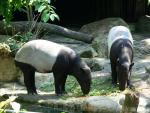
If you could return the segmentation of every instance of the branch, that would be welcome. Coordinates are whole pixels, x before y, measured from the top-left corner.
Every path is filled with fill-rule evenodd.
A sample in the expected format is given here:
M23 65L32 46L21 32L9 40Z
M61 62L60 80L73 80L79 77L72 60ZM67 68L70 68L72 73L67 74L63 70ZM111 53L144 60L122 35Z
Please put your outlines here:
M25 33L31 30L29 29L32 28L33 28L33 31L31 32L35 31L40 28L40 31L38 35L41 36L44 34L48 33L61 35L66 37L69 38L81 41L88 43L91 43L94 37L91 35L86 34L79 32L74 31L60 26L52 24L46 23L41 23L43 22L38 23L34 21L27 21L11 22L10 25L13 26L5 29L5 26L3 22L1 20L0 22L0 34L7 35L5 34L9 35L13 35L19 32L21 33ZM31 26L34 25L36 26Z

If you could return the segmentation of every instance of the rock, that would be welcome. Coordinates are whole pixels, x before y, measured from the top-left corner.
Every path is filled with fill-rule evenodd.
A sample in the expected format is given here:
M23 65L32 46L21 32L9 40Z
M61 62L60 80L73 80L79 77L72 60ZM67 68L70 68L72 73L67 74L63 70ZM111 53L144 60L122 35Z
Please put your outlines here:
M14 58L10 57L5 57L5 58L0 56L0 63L1 61L0 66L0 80L1 82L5 82L16 81L20 74L20 72L18 68L17 69L14 62Z
M76 40L69 38L67 38L63 36L56 34L52 34L50 35L45 35L41 38L43 39L51 41L58 43L65 44L77 44L84 43L84 42Z
M136 60L135 58L134 63L135 63L132 69L132 70L135 74L136 76L137 74L140 75L144 73L146 73L147 70L145 69L148 69L150 66L150 59L148 60L144 59L146 60L142 59L138 59ZM142 75L140 79L142 79L143 76Z
M92 58L97 56L98 55L96 51L91 47L87 48L83 49L85 50L81 49L84 51L80 52L80 56L83 58Z
M140 99L139 100L139 105L137 111L139 113L150 113L150 106L149 108L150 104L150 99L147 97L145 97L141 95Z
M88 24L81 27L80 32L81 32L94 35L95 37L102 33L105 34L107 34L109 31L113 26L117 26L122 25L123 26L130 27L128 25L123 19L119 18L107 18L105 19L91 23Z
M145 68L146 72L149 73L150 73L150 66L146 67Z
M93 71L102 71L103 69L103 72L110 72L110 63L109 59L95 57L93 58L83 58L83 59L88 65L91 69Z
M91 34L95 37L93 41L92 42L92 46L98 54L99 57L103 57L107 58L108 57L107 44L107 36L110 29L114 26L122 25L128 27L129 27L127 23L125 21L120 18L107 18L105 19L91 23L88 24L83 26L80 30L80 32L85 32L83 33Z
M100 71L104 68L103 67L99 62L95 62L95 60L91 59L86 58L88 59L84 58L84 60L90 68L92 72L93 71Z
M99 34L95 39L94 37L94 41L93 39L91 46L92 44L92 46L98 54L98 57L104 58L108 58L108 51L107 47L108 49L107 40L107 36L103 34Z
M139 19L137 23L136 24L136 31L142 33L149 33L150 31L150 16L146 15L144 16L143 16L140 18Z
M140 41L134 41L134 51L135 55L134 53L134 58L140 58L138 59L145 58L143 59L147 58L150 58L149 55L150 57L150 38L146 38L148 39L144 39Z
M108 97L98 96L92 96L94 97L90 97L86 99L85 100L83 103L83 107L82 107L85 113L119 113L120 109L119 104L118 105L117 101L113 101L115 100Z
M72 39L67 38L63 36L57 35L51 34L53 35L47 36L42 37L45 39L47 39L54 42L67 46L71 48L77 52L81 57L88 58L92 58L98 55L96 51L91 47L92 46L83 42Z

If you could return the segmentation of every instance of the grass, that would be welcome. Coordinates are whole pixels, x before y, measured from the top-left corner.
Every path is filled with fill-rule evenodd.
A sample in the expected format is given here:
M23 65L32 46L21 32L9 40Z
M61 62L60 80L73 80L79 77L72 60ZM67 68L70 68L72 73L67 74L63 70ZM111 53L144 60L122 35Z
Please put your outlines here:
M111 83L111 78L110 77L104 78L99 78L101 77L97 78L94 78L92 81L92 85L91 90L89 94L91 96L107 95L115 95L120 92L118 87L113 87Z
M89 96L93 96L108 95L116 95L120 92L118 87L113 87L111 83L111 77L107 77L101 78L103 77L96 77L98 78L93 78L92 81L91 89L89 94L87 95ZM69 93L64 96L65 97L71 97L69 96L73 97L72 96L78 97L76 96L82 96L83 94L78 83L74 77L72 76L68 76L65 87L67 92ZM42 91L44 91L48 92L56 90L54 88L54 82L51 81L50 85L49 83L46 83L39 87L41 88L38 88Z

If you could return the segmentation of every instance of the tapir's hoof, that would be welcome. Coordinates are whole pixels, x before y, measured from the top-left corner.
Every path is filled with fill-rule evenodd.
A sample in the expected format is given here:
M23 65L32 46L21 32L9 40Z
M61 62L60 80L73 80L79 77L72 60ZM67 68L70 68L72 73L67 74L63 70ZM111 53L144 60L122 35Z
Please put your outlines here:
M37 91L28 91L28 95L37 95Z
M131 85L128 86L130 89L135 90L135 86L131 84Z
M65 94L56 94L56 96L63 96Z
M117 83L112 83L113 88L114 87L117 87L118 86Z

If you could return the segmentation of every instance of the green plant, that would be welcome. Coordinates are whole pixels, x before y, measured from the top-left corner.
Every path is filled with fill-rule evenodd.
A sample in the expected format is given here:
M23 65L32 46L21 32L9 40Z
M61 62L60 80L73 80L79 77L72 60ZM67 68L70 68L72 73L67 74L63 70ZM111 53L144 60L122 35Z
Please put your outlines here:
M47 22L50 18L53 21L55 18L59 20L59 18L57 14L55 13L54 9L55 9L54 7L50 5L50 0L0 0L0 16L1 14L4 18L4 21L7 23L9 23L11 20L13 16L13 12L17 10L24 11L27 15L29 21L33 20L33 12L37 11L39 12L41 16L41 20L44 22Z
M111 79L110 77L102 78L98 77L100 78L94 78L92 79L91 92L90 90L89 96L93 96L106 95L118 95L116 94L120 93L119 88L117 87L113 87L111 83ZM66 90L68 93L68 94L63 96L62 98L65 99L71 96L71 97L74 96L81 96L83 95L81 90L80 87L80 86L76 79L72 76L68 76L66 83ZM47 84L47 83L43 85L42 86L41 88L40 86L40 90L45 91L54 91L54 82L51 82L51 84Z
M41 19L43 22L47 22L49 19L53 21L55 20L55 18L59 20L59 16L55 13L54 9L56 8L54 7L50 5L49 5L51 0L32 0L34 1L30 3L33 4L35 6L35 10L39 12L39 13L43 13L41 15Z
M92 85L91 90L89 94L90 96L105 95L115 95L120 92L118 88L119 87L113 87L111 83L111 78L109 77L105 77L107 78L94 78L92 81Z
M54 81L52 81L48 83L44 83L41 85L39 87L40 90L48 92L46 91L54 91L55 90L54 85Z
M6 40L5 43L6 44L10 47L11 52L12 56L14 56L18 49L22 47L22 45L32 39L33 34L29 32L28 32L24 34L22 34L18 33L12 37Z

